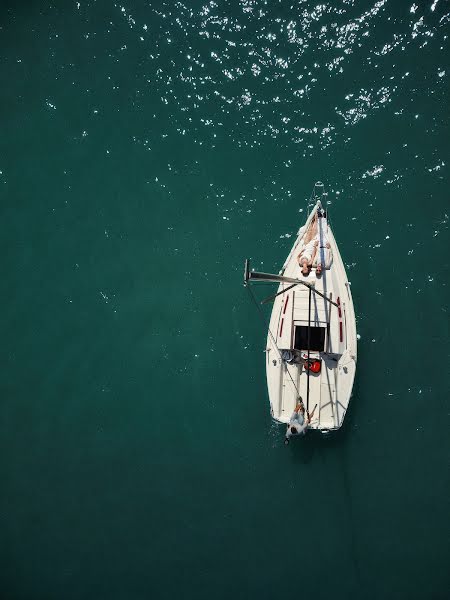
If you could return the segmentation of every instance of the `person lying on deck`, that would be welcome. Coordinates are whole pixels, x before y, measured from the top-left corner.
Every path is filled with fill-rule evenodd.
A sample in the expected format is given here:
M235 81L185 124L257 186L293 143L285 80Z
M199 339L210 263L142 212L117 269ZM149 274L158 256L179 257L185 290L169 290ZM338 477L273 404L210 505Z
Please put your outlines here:
M297 258L297 260L301 269L301 272L305 277L309 275L313 261L315 257L316 249L316 245L314 240L311 240L303 247Z
M325 265L323 264L325 255L323 248L330 249L331 247L326 234L327 226L326 215L326 211L322 209L318 209L317 213L313 217L304 238L305 245L298 256L298 261L303 275L307 276L312 265L316 264L316 275L321 275L323 269ZM322 219L319 232L319 218Z
M311 414L307 413L307 417L305 420L305 410L301 396L297 403L294 411L291 416L290 421L288 425L284 441L285 445L289 444L290 438L292 436L304 434L314 414L315 408L313 410Z
M314 255L312 263L316 262L316 275L320 276L325 265L322 263L327 263L327 258L326 260L324 249L330 249L331 247L329 242L327 240L324 244L323 240L321 245L319 240L315 240L315 247Z

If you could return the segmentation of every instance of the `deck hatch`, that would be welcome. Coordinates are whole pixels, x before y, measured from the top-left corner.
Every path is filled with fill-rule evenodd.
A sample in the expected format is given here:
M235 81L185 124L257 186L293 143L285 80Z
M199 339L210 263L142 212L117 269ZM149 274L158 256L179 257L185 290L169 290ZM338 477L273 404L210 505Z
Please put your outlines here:
M319 352L324 350L326 327L310 327L310 350ZM297 326L295 328L295 343L294 347L299 350L308 350L308 326Z

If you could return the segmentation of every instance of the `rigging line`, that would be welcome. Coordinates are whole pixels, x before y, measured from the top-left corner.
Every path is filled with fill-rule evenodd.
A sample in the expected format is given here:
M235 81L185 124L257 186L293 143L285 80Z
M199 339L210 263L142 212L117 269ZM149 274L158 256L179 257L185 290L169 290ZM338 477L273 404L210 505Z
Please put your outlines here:
M326 211L327 226L327 230L332 229L331 224L331 222L329 214L329 210L328 205L323 209Z
M255 284L259 287L261 286L262 287L272 285L273 287L273 281L266 281L260 280L256 280L254 281L253 281L252 285L256 285ZM295 283L294 285L296 285Z
M318 200L322 201L322 197L323 197L325 193L324 190L324 184L320 181L315 183L313 189L311 193L310 200L308 206L308 219L311 212L311 208L316 204ZM322 190L320 193L316 191L318 189L316 188L320 188Z
M257 301L252 290L251 289L251 285L247 285L246 288L247 288L252 299L259 313L264 325L268 328L268 332L272 342L279 356L280 362L282 362L282 359L280 351L276 343L276 340L271 330L270 331L270 326L268 327L261 307ZM286 367L286 372L287 372L292 383L296 391L298 396L300 397L300 393L288 369Z
M317 217L318 225L319 244L320 262L324 271L325 271L326 267L325 255L324 244L323 220L323 218L325 217L321 216L323 217ZM324 210L323 207L322 210Z
M308 210L307 219L308 219L311 213L311 209L315 204L314 199L315 201L315 193L314 188L313 191L311 193L307 206Z
M298 285L297 283L293 283L286 288L279 292L269 297L262 300L261 303L261 304L265 304L275 299L275 298L289 290Z
M308 315L308 334L307 338L308 342L308 348L307 363L308 367L307 372L307 414L309 414L309 396L310 374L310 328L311 306L311 297L312 293L310 288L309 290Z
M263 313L261 308L257 301L253 292L250 285L246 286L255 305L256 306L258 311L265 326L267 326L266 320ZM281 355L277 346L275 338L272 332L268 326L268 332L271 339L279 355L281 361Z

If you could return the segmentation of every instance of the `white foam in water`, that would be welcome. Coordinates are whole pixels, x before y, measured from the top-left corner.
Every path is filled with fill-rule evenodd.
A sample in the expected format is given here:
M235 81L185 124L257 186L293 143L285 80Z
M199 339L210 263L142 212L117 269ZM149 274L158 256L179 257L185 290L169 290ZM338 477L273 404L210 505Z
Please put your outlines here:
M371 177L376 178L380 176L384 169L384 165L377 165L379 166L375 166L363 173L362 178L364 179L368 177Z

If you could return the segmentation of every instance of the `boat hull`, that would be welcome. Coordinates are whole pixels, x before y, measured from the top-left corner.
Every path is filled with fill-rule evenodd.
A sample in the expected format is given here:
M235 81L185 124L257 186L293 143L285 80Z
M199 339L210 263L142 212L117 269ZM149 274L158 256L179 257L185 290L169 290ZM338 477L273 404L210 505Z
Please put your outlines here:
M316 219L317 210L323 208L318 200L304 227L299 230L297 238L280 274L288 278L301 279L339 306L337 306L300 284L294 286L285 282L280 283L278 290L279 294L274 300L266 346L266 372L271 413L274 419L281 423L288 423L300 395L310 413L316 407L309 428L326 432L337 430L342 426L349 404L356 370L357 354L357 341L355 315L350 285L333 233L326 219ZM315 217L319 238L329 242L332 260L318 277L314 267L307 279L302 277L297 258ZM305 367L305 361L300 357L309 354L310 358L320 361L321 368L319 373L313 373ZM322 262L328 260L322 251ZM290 353L291 360L285 360Z

